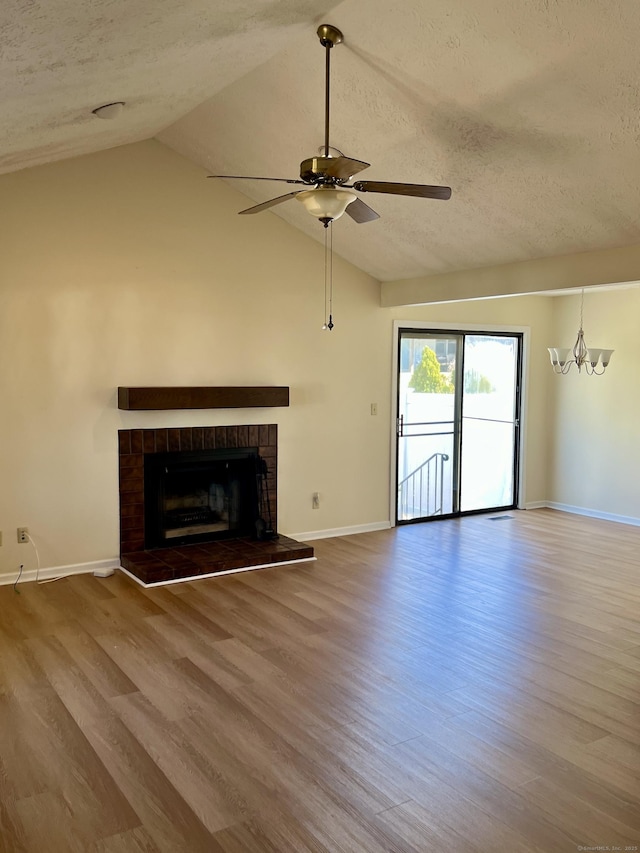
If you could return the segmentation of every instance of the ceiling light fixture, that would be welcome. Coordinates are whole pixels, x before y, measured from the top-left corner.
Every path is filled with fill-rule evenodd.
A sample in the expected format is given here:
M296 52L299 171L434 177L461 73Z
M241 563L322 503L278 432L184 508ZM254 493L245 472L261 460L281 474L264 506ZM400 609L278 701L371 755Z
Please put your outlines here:
M115 102L103 105L92 110L92 114L101 119L108 120L112 120L119 117L125 105L125 102Z
M326 229L330 222L339 218L344 214L348 205L356 200L356 195L345 189L341 189L330 186L321 186L314 189L298 192L295 198L303 204L308 213L317 218L322 222Z
M587 348L584 340L583 321L584 288L581 292L580 325L576 342L573 349L568 348L550 347L548 349L552 366L555 374L567 375L572 365L576 364L579 374L583 367L588 375L603 375L609 363L614 349L603 349ZM570 352L573 357L569 357Z

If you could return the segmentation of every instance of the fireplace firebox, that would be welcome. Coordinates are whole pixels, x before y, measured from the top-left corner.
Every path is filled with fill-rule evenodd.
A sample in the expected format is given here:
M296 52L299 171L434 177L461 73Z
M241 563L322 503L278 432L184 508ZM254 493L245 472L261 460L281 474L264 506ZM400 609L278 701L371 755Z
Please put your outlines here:
M262 475L257 448L241 450L227 449L150 454L144 460L145 549L159 548L227 538L255 535L259 516L258 499L258 478Z

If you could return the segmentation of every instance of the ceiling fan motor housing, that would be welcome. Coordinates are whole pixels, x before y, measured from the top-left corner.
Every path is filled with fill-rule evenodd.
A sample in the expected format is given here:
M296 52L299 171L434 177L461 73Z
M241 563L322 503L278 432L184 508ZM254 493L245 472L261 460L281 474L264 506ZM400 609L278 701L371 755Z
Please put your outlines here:
M320 156L306 159L300 165L300 177L303 182L313 184L322 183L331 185L344 183L348 178L343 179L327 175L328 168L333 165L331 161L337 158L325 157Z

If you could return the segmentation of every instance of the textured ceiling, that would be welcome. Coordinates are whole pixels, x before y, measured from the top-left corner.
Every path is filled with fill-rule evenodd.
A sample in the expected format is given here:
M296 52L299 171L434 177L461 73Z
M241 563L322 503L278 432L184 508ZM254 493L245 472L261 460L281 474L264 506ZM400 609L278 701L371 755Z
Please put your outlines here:
M310 0L124 0L4 0L0 6L0 173L152 137L198 105L306 34L336 3ZM117 123L97 119L92 113L93 108L115 101L125 101L128 107Z
M128 3L123 0L88 0L72 5L61 0L9 0L0 11L4 45L0 58L0 170L4 171L154 136L213 172L296 177L300 160L316 154L323 137L324 55L314 33L323 20L342 28L346 42L332 50L332 144L346 154L372 163L362 179L448 184L454 193L447 202L366 194L365 199L382 218L359 226L345 216L333 226L336 251L382 281L640 242L638 230L640 105L636 44L640 26L640 4L633 0L408 0L345 0L341 4L283 0L159 0ZM320 241L323 227L293 200L259 216L280 216ZM234 185L256 202L287 192L286 185L234 181ZM91 108L113 100L125 100L128 106L119 121L105 122L91 116Z

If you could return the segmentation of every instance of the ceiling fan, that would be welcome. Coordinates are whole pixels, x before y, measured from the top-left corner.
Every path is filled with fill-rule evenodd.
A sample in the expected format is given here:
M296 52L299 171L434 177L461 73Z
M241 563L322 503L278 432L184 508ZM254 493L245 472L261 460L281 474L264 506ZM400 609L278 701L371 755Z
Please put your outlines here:
M300 179L256 177L229 175L210 175L211 178L240 179L276 181L291 184L305 185L311 189L293 191L245 209L239 214L255 214L294 198L303 203L307 211L320 220L326 228L334 220L346 213L357 223L368 222L379 218L378 214L354 194L370 192L446 200L451 197L451 188L443 186L358 180L349 184L353 176L369 167L369 163L347 157L329 145L330 85L330 53L332 48L343 41L343 33L333 25L323 24L318 28L317 33L321 44L325 49L326 72L325 95L325 133L320 155L303 160L300 165Z

